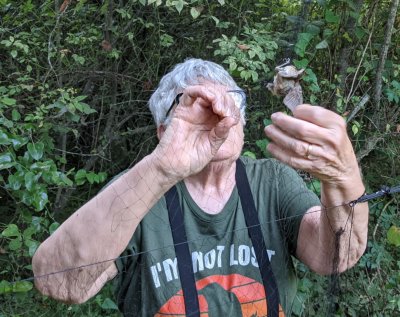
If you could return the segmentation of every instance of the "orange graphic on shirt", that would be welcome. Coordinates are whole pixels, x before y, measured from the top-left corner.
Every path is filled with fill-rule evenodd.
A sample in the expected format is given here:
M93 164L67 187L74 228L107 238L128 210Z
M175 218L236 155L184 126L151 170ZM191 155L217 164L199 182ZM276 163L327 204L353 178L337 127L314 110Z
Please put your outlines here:
M264 288L262 284L250 278L237 274L229 275L215 275L204 278L196 282L196 287L198 291L198 295L201 317L209 317L209 306L210 296L215 295L209 288L212 287L217 290L220 289L229 297L229 304L232 305L236 304L241 311L243 317L266 316L268 311ZM171 317L185 316L185 304L182 290L180 290L163 305L155 316L156 317L168 316ZM279 317L285 316L281 306L279 304ZM220 300L220 291L218 298ZM223 305L223 299L220 304Z

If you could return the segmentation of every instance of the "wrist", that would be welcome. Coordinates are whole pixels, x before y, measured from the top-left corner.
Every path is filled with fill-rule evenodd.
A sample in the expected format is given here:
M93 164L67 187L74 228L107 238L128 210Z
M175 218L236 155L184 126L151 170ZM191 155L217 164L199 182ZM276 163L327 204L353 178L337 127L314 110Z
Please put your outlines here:
M175 172L171 166L171 163L167 160L165 156L159 155L156 150L146 157L146 158L151 166L157 174L161 185L170 188L183 179L183 177L179 175Z
M329 205L338 205L345 204L357 199L365 193L365 187L360 177L350 179L340 182L321 182L321 203Z

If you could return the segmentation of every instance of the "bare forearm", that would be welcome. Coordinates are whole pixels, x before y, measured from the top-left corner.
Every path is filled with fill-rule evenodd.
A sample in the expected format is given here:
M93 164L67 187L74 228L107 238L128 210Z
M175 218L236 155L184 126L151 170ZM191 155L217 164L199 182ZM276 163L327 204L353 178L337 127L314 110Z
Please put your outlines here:
M341 272L351 267L356 263L363 253L365 249L367 241L368 221L368 203L356 204L353 208L348 205L349 202L358 198L365 191L361 179L354 179L352 184L349 183L347 187L332 186L323 184L321 194L322 211L320 215L320 224L318 232L319 240L319 252L321 260L326 259L326 268L333 273Z
M112 260L120 255L126 247L137 226L149 210L175 182L167 178L158 167L153 156L148 156L78 210L68 219L63 223L61 227L40 246L33 259L33 268L36 278L36 285L40 291L57 299L72 302L80 302L102 274L113 264ZM65 272L44 277L38 277L54 272L68 270ZM73 269L80 266L85 266L80 269ZM102 262L95 265L88 264Z

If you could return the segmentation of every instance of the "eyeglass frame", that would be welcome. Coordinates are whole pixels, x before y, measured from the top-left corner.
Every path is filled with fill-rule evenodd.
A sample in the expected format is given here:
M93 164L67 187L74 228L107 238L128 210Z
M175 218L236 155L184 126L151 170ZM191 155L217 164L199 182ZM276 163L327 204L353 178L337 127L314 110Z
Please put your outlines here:
M242 98L241 103L239 107L239 109L241 109L245 107L247 98L246 94L243 90L239 89L235 89L233 90L228 90L225 92L232 92L240 94ZM182 98L183 93L178 93L174 99L166 114L165 119L165 121L168 117L174 106L179 104L180 100L181 96Z

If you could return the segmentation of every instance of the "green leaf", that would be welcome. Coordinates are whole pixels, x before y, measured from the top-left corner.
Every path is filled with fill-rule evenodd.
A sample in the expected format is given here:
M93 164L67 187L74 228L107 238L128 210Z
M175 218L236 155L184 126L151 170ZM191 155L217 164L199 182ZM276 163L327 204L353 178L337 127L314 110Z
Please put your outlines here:
M90 172L86 174L86 179L90 182L88 183L93 184L96 180L96 174L94 172Z
M18 237L14 239L9 242L9 249L13 251L19 250L22 246L22 244L21 237Z
M16 164L13 160L13 157L11 153L9 152L5 153L0 155L0 170L7 169L15 165Z
M76 55L78 54L73 54L72 57L76 62L82 65L86 64L85 63L85 58L82 56Z
M98 173L99 184L100 183L104 182L107 178L107 173L103 172L102 172Z
M79 96L78 96L73 99L78 102L79 102L87 98L87 96L83 95Z
M33 195L33 202L32 202L36 210L37 211L41 211L47 203L48 201L48 196L46 192L42 191L40 192L38 192Z
M102 302L101 308L108 310L118 310L118 308L114 301L113 302L110 298L106 298L103 303Z
M18 176L14 174L11 174L8 178L8 186L13 190L19 190L21 188L22 182L22 177Z
M325 15L325 20L330 23L337 23L335 24L339 23L340 19L340 17L339 16L334 14L331 10L326 10Z
M328 47L328 42L325 40L322 41L315 46L316 49L324 49Z
M16 100L12 98L6 97L5 97L1 99L0 102L1 103L5 104L6 105L11 106L16 104Z
M82 108L82 112L86 113L84 114L90 114L98 112L92 108L87 104L85 103L79 102L80 107Z
M225 0L217 0L218 2L221 6L225 5Z
M26 292L30 291L33 287L33 284L31 282L25 281L17 281L17 282L13 284L13 292Z
M179 14L180 14L183 9L183 7L185 3L185 1L181 0L176 0L178 1L174 1L174 3L175 7Z
M302 68L306 68L308 66L309 62L309 60L305 58L304 58L300 60L293 60L294 65L298 68L300 69Z
M31 172L27 172L24 176L25 186L27 190L32 190L33 186L35 183L35 174Z
M391 226L387 233L387 238L389 243L395 245L396 247L400 247L400 228L393 225L394 226Z
M243 156L246 156L251 158L256 159L256 156L253 152L249 151L245 151L243 154Z
M5 237L20 237L20 232L18 228L15 224L9 224L6 228L1 234Z
M272 120L267 118L265 118L264 120L263 118L263 123L265 127L272 124Z
M49 231L50 235L54 233L60 225L58 222L56 222L52 223L49 227Z
M10 139L10 140L12 144L14 149L17 150L27 143L28 142L28 138L24 137L16 136L12 136Z
M200 14L199 10L195 7L192 7L190 11L190 13L194 20L195 19L200 15Z
M10 139L9 138L8 134L0 130L0 145L7 145L11 143Z
M295 46L295 50L296 54L300 56L300 57L304 57L306 49L309 44L311 40L314 36L314 34L308 33L300 33L298 37L298 40Z
M29 256L33 257L34 254L39 246L39 242L33 240L29 240L33 243L30 244L28 248L28 252Z
M9 281L2 280L0 283L0 294L3 294L12 292L12 287L11 283L7 282Z
M30 240L33 234L37 233L36 232L35 228L32 226L30 226L24 230L22 235L25 241L26 240Z
M351 128L353 133L353 135L357 135L359 131L360 127L361 126L359 122L355 121L354 121Z
M13 109L12 112L12 119L13 121L17 121L20 120L21 116L19 112L15 109Z
M81 185L85 183L86 179L86 170L82 169L81 169L77 171L75 175L75 180L77 184L77 185Z
M12 50L11 53L10 53L13 58L16 58L18 54L16 50Z
M258 80L258 73L256 71L252 71L251 74L253 82L257 82Z
M28 143L27 147L29 153L33 159L37 160L41 159L43 155L44 145L42 142L41 142L34 143Z
M258 140L256 141L256 145L257 145L264 155L266 157L270 157L270 155L266 148L269 142L267 139L261 139L263 140Z

